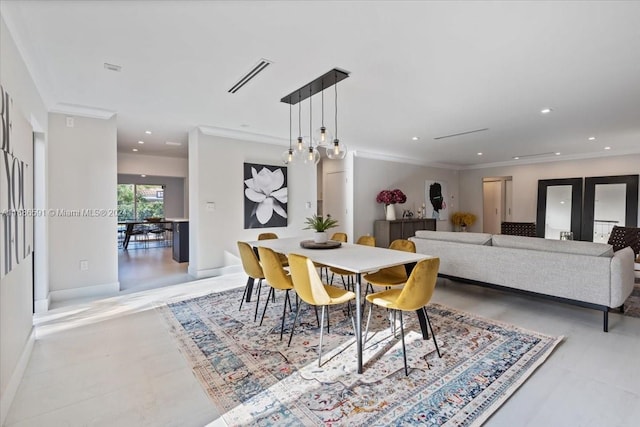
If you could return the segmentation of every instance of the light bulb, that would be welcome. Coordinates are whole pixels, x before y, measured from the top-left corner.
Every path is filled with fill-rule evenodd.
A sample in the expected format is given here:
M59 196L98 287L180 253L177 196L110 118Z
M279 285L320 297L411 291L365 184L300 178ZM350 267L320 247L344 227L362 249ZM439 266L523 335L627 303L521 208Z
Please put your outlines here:
M294 158L294 153L293 149L289 149L282 153L282 155L281 158L284 164L287 165L293 162Z
M302 136L299 136L297 139L297 146L296 150L299 152L303 152L305 149L305 144Z
M336 138L333 142L333 146L327 148L327 154L328 158L333 159L344 159L346 155L347 149L346 144L342 143Z
M316 165L319 163L320 159L320 155L317 149L313 147L309 147L304 159L304 164L311 164Z
M317 141L317 145L323 147L329 147L333 138L331 133L326 127L322 126L314 131L314 140Z

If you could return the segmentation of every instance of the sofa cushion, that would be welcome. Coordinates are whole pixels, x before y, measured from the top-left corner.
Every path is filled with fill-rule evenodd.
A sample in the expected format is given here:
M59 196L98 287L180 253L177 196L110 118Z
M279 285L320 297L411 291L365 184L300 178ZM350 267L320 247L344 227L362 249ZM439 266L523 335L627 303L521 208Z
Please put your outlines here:
M491 235L484 233L462 232L432 231L424 230L416 231L416 237L425 239L447 241L459 243L475 244L480 245L491 245Z
M566 253L580 255L612 257L614 252L612 245L600 243L587 242L583 241L555 240L539 238L505 235L492 235L492 245L498 247L538 250L540 251Z

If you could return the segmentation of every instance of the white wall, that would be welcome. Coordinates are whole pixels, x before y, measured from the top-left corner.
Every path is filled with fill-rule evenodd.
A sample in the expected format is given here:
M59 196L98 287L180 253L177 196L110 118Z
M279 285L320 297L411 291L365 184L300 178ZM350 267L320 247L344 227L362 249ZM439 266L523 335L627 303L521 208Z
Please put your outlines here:
M288 167L288 226L283 228L244 229L244 187L243 166L244 162L273 165L281 165L281 155L285 147L205 135L197 128L189 133L189 209L190 245L189 274L198 277L202 277L221 274L226 266L238 264L238 253L236 241L241 240L256 240L259 233L267 231L275 232L281 237L297 236L311 233L303 230L305 218L316 212L316 169L305 165L292 165ZM207 201L215 203L215 210L209 212L206 208ZM305 207L308 201L310 208Z
M32 326L32 260L31 256L0 280L0 424L3 423L25 369L33 343ZM4 19L0 19L0 82L14 100L14 110L23 117L39 124L41 130L47 128L47 113L44 103L26 66L16 47L15 43L5 24Z
M117 240L117 192L116 117L107 120L79 117L74 117L74 127L66 127L66 115L51 113L49 117L49 210L59 210L55 217L49 217L50 253L50 287L52 299L65 299L91 295L110 294L118 291ZM85 272L80 269L81 260L88 260L89 268ZM82 212L76 217L73 211L96 210L97 214Z
M401 219L403 209L409 209L415 213L425 202L425 180L432 180L446 181L450 195L447 203L452 212L459 209L458 202L458 172L454 170L408 164L355 156L354 161L354 239L367 234L373 235L374 220L385 219L383 205L376 202L376 197L381 190L400 188L407 197L407 202L400 205L396 204L396 216ZM437 221L437 230L451 230L451 223L447 220ZM480 184L480 194L482 189Z
M640 154L633 155L605 157L591 159L560 161L555 162L464 170L460 172L460 201L461 209L471 211L480 217L470 231L481 231L482 217L482 177L513 176L513 221L520 222L536 222L538 180L545 179L589 177L640 174Z
M117 157L118 162L117 167L118 174L143 174L157 176L180 177L188 177L188 159L173 157L166 157L118 152Z

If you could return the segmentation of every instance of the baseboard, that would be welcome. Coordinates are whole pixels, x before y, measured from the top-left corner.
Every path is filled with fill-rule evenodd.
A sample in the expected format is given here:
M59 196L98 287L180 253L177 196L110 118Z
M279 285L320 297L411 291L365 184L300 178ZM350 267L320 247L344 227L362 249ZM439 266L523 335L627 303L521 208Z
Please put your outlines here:
M5 389L0 397L0 426L4 424L9 410L14 399L27 367L33 348L35 341L35 329L32 327L31 331L17 364Z
M228 266L217 268L202 270L198 270L192 269L190 265L188 269L188 274L198 279L210 277L216 277L229 274L233 274L242 272L243 270L241 265L232 265Z
M119 282L90 286L60 290L50 291L50 301L64 301L72 299L92 297L109 296L114 296L119 292L120 288Z
M44 313L48 311L51 301L51 296L49 293L45 299L35 300L34 303L34 309L35 313Z

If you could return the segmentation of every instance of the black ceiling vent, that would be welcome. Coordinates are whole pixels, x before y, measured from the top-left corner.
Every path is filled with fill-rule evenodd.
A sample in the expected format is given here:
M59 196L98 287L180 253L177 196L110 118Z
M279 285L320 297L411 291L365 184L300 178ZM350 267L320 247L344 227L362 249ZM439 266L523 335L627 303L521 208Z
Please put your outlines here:
M244 86L273 62L263 58L249 71L249 72L238 80L238 82L233 85L228 91L230 93L235 93Z

